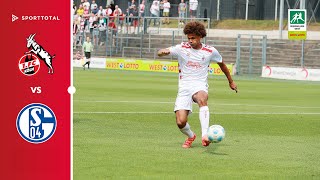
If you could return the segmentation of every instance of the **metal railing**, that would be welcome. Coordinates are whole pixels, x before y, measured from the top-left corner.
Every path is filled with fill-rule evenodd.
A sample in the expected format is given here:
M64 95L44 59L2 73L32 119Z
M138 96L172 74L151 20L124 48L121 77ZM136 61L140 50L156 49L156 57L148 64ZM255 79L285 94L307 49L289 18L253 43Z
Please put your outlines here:
M266 65L267 61L266 58L267 40L267 36L265 35L244 34L238 34L237 41L237 47L236 66L236 73L240 75L243 71L243 69L248 69L247 70L248 74L252 74L254 73L253 64L253 51L255 50L259 50L260 48L261 54L261 58L260 56L261 61L257 63L261 63L260 68L262 68L262 66ZM244 59L241 55L241 52L242 48L248 48L249 52L249 57L244 57ZM242 63L243 62L245 58L249 58L248 63L247 65ZM258 40L258 43L253 43L254 40ZM244 43L248 44L249 43L250 44L245 46L241 44ZM247 41L243 40L244 37L247 37ZM254 72L257 72L256 68ZM257 70L261 72L260 69Z

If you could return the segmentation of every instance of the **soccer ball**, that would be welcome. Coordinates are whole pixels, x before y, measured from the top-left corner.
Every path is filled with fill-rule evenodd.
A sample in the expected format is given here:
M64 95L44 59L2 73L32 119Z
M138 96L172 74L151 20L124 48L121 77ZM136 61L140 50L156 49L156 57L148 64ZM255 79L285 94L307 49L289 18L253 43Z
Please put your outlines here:
M207 133L208 139L210 142L217 143L221 142L224 138L225 136L225 132L224 128L220 125L213 125L209 127Z

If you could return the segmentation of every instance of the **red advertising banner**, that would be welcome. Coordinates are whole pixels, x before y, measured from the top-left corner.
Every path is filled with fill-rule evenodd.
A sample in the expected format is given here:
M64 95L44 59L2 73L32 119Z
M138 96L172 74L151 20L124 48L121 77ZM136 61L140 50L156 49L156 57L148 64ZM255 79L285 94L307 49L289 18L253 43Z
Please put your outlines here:
M2 66L1 71L1 106L2 122L0 134L1 142L0 155L1 162L0 179L47 179L62 180L71 178L71 96L67 91L71 83L71 54L70 19L71 2L65 1L51 1L29 0L27 1L3 1L0 18L2 43L1 48Z

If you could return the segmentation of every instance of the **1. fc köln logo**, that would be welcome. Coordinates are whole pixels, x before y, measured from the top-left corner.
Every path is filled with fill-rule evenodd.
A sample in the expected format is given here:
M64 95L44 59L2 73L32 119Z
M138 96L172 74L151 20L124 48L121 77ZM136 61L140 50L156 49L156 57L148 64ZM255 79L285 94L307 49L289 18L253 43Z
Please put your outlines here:
M49 74L53 74L54 73L54 69L52 64L52 60L55 56L56 55L51 55L39 44L35 41L34 36L37 34L32 34L26 39L27 41L27 47L29 51L25 52L24 56L21 57L19 63L19 68L21 72L25 75L31 76L37 73L40 68L40 60L42 60L48 68L48 72Z
M40 61L34 54L30 53L28 53L21 57L19 61L19 66L20 72L21 72L25 75L30 76L34 75L39 71L40 67Z

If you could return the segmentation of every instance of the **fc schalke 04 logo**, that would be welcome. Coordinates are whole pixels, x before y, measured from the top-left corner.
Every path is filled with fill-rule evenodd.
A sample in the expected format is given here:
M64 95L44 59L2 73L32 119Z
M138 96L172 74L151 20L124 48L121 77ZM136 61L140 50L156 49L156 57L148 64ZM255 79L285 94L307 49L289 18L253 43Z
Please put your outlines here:
M55 131L57 123L56 118L53 111L47 106L43 104L38 103L34 103L26 106L19 112L16 123L17 129L21 137L25 140L31 143L36 143L34 144L42 143L46 141L51 138Z

